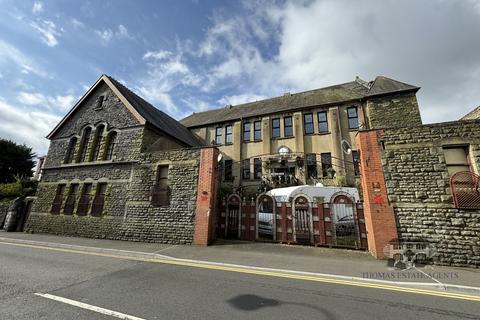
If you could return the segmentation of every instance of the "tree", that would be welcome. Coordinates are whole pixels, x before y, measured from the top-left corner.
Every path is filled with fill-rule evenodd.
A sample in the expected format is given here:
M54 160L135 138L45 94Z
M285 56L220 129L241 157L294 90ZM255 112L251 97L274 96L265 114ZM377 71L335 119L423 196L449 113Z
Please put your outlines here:
M32 170L35 164L34 159L35 155L30 148L25 145L19 145L12 141L5 139L0 139L0 183L8 183L16 181L18 179L30 177L32 176Z

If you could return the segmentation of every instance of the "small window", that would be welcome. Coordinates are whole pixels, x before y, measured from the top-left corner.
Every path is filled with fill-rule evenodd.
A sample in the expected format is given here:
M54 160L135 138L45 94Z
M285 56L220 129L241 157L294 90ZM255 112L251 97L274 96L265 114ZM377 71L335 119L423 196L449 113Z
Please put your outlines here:
M284 137L292 137L293 135L293 125L292 116L287 116L285 117L284 118Z
M105 126L102 125L98 126L95 133L93 150L90 161L97 161L99 156L100 150L100 149L102 142L104 127Z
M304 133L307 134L313 134L314 132L313 114L311 113L306 113L303 115L304 119Z
M107 160L111 160L113 156L113 154L115 147L117 138L117 133L114 131L113 130L107 137L107 146L106 146L104 159Z
M219 145L222 144L222 132L223 128L221 127L217 127L215 133L215 144Z
M333 170L332 164L331 153L321 153L322 174L324 178L325 177L332 178L334 173Z
M107 188L107 184L105 183L98 183L97 186L96 194L93 200L92 204L91 215L96 217L100 217L103 213L105 198Z
M280 118L276 118L272 119L272 138L279 138L280 136Z
M471 171L469 155L468 151L468 147L464 146L446 147L443 148L445 159L446 166L450 177L454 175L455 173L463 171Z
M349 125L349 129L358 129L359 125L358 120L358 112L357 107L353 106L348 108L347 107L347 112Z
M307 178L317 178L317 171L316 154L307 154L306 159L307 157Z
M247 159L243 160L243 166L242 179L247 180L251 179L250 178L250 159Z
M95 110L97 110L102 109L104 100L106 98L102 95L100 96L99 96L96 102Z
M233 161L230 159L225 159L224 162L224 180L227 181L231 181L233 180L233 176L232 174L233 170L232 169Z
M89 127L88 127L84 130L83 134L79 152L79 162L83 162L86 161L88 150L88 146L90 139L91 132L91 128Z
M87 183L83 185L82 191L78 204L76 214L79 216L83 216L87 215L90 203L91 197L92 184L91 183Z
M243 125L243 141L247 142L250 141L251 125L251 123L249 122L244 122Z
M51 214L59 214L60 212L63 201L63 198L66 186L64 185L66 184L60 184L57 186L56 193L56 194L53 201L51 209Z
M77 138L75 137L74 137L70 139L66 155L65 156L64 163L70 163L72 162L74 158L75 150L77 142Z
M66 199L64 207L64 213L65 215L69 215L73 214L76 200L76 197L78 189L78 184L71 184L70 187L67 198Z
M157 171L156 182L153 188L152 197L152 202L151 200L152 205L157 206L168 206L170 203L169 198L168 175L169 165L162 165L157 167Z
M231 144L233 143L232 132L232 125L228 125L226 126L225 127L225 144Z
M320 133L325 133L329 132L328 124L327 111L317 112L319 134Z
M255 121L254 124L254 140L257 141L261 140L262 139L261 132L261 121Z
M254 179L261 179L262 177L262 162L261 158L254 158Z
M352 150L352 158L354 170L354 175L356 176L360 176L360 165L359 152L355 150Z

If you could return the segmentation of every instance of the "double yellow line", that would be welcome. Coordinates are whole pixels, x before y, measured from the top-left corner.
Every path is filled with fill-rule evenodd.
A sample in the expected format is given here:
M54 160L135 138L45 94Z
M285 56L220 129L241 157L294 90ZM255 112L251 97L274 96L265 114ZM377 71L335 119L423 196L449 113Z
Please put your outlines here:
M329 283L369 288L385 290L408 293L413 293L432 296L457 299L480 302L480 296L429 290L383 284L350 280L346 280L310 275L295 274L283 272L262 270L254 268L242 267L195 262L174 260L155 258L145 258L132 256L111 254L99 252L91 252L78 250L43 246L17 243L5 242L0 242L0 244L23 247L45 250L68 253L88 255L127 260L183 266L231 272L290 279Z

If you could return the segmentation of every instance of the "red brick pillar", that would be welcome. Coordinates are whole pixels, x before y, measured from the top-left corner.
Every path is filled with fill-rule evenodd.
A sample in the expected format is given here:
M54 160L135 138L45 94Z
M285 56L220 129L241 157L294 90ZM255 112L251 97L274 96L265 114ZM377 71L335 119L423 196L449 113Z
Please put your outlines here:
M215 222L216 216L215 212L217 191L216 187L217 183L217 161L219 150L216 148L203 148L200 153L200 160L198 181L197 188L197 196L195 218L195 227L193 243L197 245L208 245L214 238Z
M384 258L384 249L390 242L396 242L398 236L395 218L394 211L389 203L387 193L383 167L381 161L381 146L378 138L383 134L382 130L360 131L356 138L356 145L360 153L360 171L364 204L364 211L365 223L367 231L368 249L376 258Z

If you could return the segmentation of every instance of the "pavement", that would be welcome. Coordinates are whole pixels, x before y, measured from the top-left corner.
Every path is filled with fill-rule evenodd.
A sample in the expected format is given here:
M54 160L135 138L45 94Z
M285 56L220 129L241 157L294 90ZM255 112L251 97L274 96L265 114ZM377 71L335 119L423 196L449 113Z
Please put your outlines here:
M268 244L226 243L210 247L180 246L25 234L19 233L0 233L0 319L127 319L131 320L170 319L317 319L479 319L480 296L398 286L328 277L305 271L286 270L279 267L290 267L293 259L300 266L304 261L303 270L326 270L317 264L330 268L333 261L356 262L361 266L375 261L362 252L295 247ZM216 259L216 262L202 262L191 258ZM168 257L167 254L181 256L185 258ZM279 257L283 257L284 264L278 264ZM232 262L243 262L243 267Z
M120 255L148 259L173 259L177 261L202 263L244 268L252 268L341 279L415 287L461 293L480 295L480 269L437 266L430 265L404 270L399 270L387 266L386 260L377 260L365 251L287 245L271 243L232 241L217 241L215 245L205 247L197 246L134 242L99 239L80 238L41 234L13 233L0 232L0 242L12 242L78 250L88 252Z

